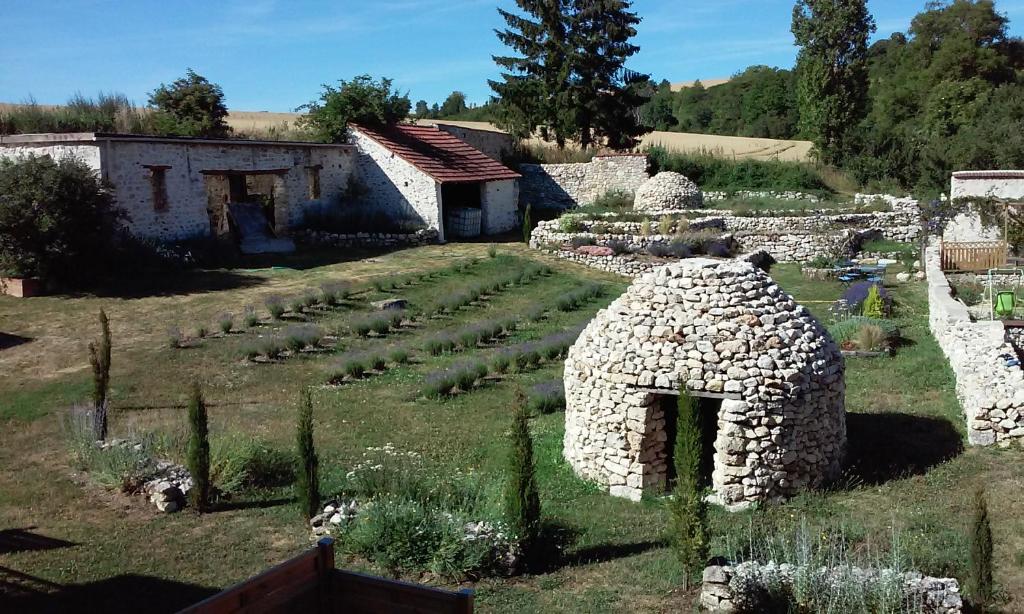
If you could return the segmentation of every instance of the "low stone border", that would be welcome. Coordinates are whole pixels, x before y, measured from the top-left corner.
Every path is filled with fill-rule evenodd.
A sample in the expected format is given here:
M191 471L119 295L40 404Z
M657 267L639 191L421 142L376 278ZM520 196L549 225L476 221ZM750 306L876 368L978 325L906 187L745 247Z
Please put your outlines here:
M299 241L308 245L344 247L379 247L418 246L437 243L439 238L437 229L423 229L412 233L362 233L343 234L312 230L303 230L294 232L294 238Z
M1019 365L1007 366L1005 356L1016 356L1015 348L1008 340L1002 321L972 321L969 309L952 297L949 283L940 266L938 245L931 245L925 251L925 271L928 282L929 312L929 323L931 331L948 360L956 380L956 392L966 418L969 444L985 446L996 444L1005 447L1016 441L1024 445L1024 369Z
M824 269L807 266L803 266L801 269L801 274L806 278L815 280L824 281L836 279L838 276L838 271L832 268Z
M728 198L768 198L782 200L807 201L807 202L816 203L820 201L819 197L813 194L796 191L740 191L736 192L716 191L704 192L704 200L709 201L724 200Z
M724 614L745 611L760 611L759 593L767 592L769 582L776 589L791 590L796 575L814 573L823 574L823 581L840 582L852 577L863 583L873 581L899 581L902 585L905 597L921 607L921 611L927 614L960 614L963 610L963 601L958 580L951 578L938 578L926 576L917 572L899 572L889 569L866 569L855 567L822 568L812 571L807 568L785 563L779 564L771 562L764 564L750 561L735 565L709 566L704 569L700 603L703 608L713 612Z

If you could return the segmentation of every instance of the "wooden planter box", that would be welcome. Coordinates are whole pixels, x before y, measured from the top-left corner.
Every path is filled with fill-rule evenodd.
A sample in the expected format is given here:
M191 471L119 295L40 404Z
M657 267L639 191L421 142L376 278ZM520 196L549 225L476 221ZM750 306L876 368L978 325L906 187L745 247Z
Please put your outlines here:
M22 298L27 297L40 296L43 292L43 284L39 279L29 278L10 278L0 277L0 295L7 295Z

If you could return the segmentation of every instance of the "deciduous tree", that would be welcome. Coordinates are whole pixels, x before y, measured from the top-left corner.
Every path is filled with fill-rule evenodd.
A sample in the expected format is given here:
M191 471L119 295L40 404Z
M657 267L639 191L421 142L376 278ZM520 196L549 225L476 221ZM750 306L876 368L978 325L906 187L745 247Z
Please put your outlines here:
M298 108L308 113L299 120L299 126L310 130L322 142L342 143L347 139L349 123L380 127L397 123L408 116L411 105L408 95L402 95L392 88L392 80L387 78L376 80L369 75L360 75L349 81L341 80L337 87L325 84L319 98Z
M178 79L169 85L162 84L149 95L149 104L156 109L153 120L158 133L165 134L187 136L224 137L232 131L226 121L228 111L224 101L224 94L220 86L209 81L189 68L184 77Z

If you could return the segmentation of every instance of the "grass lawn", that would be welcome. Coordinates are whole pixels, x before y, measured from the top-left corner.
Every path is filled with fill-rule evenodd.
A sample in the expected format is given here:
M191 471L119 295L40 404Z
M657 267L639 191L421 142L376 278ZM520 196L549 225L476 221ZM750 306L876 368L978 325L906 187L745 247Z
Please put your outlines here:
M418 393L426 373L469 358L486 356L498 346L539 338L581 324L626 287L625 279L551 259L517 245L500 245L498 258L489 260L483 243L425 247L331 263L320 257L296 260L293 267L208 272L105 296L51 297L23 300L0 297L0 465L0 569L0 609L16 594L42 594L36 600L8 602L33 611L86 602L98 609L136 603L146 611L172 611L217 589L255 574L309 546L311 538L287 489L251 491L208 515L160 514L140 497L126 497L95 485L74 470L62 435L60 415L74 401L89 398L87 343L97 334L96 311L102 306L111 318L114 345L112 435L159 432L172 441L182 433L188 381L199 377L205 385L214 437L240 432L286 450L292 445L299 391L315 385L317 443L326 493L369 447L391 443L447 470L475 471L500 485L515 388L560 377L561 365L551 361L530 372L490 379L474 391L441 400L426 400ZM887 546L895 526L913 563L928 574L964 577L971 496L975 486L987 486L995 539L996 578L1010 611L1024 607L1024 542L1024 454L1017 450L964 449L964 430L949 369L928 330L924 285L894 287L904 343L893 358L847 361L850 467L840 483L825 491L804 494L788 503L737 514L713 511L714 551L723 554L741 545L751 527L781 532L803 521L823 530L840 531L856 553ZM483 580L474 584L481 611L535 612L690 611L695 593L679 591L681 570L666 542L667 512L657 498L635 503L610 497L576 477L561 459L562 413L533 419L542 504L548 524L556 529L561 554L537 575ZM449 316L420 321L382 339L339 336L339 351L359 351L399 344L414 350L412 364L337 386L324 385L339 352L310 352L272 364L249 364L239 354L257 332L209 338L187 349L170 349L166 338L169 325L190 332L201 324L214 331L220 313L240 315L247 304L265 314L262 300L271 295L294 296L325 281L345 279L367 289L346 309L315 317L326 331L341 330L374 300L401 295L415 308L452 294L465 285L522 266L531 259L552 265L555 274L500 292ZM549 318L520 327L513 335L454 356L432 357L419 349L428 336L483 319L520 314L591 281L605 282L610 292L574 311L549 311ZM795 266L777 266L772 275L812 311L821 315L842 290L838 284L804 280ZM442 269L475 256L473 267L393 291L372 290L371 279ZM339 564L367 570L366 562L339 555ZM267 334L280 325L268 323L257 334Z

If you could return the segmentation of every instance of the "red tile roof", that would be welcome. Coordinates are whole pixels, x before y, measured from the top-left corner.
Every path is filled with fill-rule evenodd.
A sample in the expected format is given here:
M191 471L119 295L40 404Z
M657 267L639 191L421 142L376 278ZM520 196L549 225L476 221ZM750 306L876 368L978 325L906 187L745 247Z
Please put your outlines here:
M479 182L514 179L519 178L520 174L501 164L458 138L433 126L409 125L402 124L384 128L373 128L356 125L356 129L433 178L440 183Z

